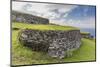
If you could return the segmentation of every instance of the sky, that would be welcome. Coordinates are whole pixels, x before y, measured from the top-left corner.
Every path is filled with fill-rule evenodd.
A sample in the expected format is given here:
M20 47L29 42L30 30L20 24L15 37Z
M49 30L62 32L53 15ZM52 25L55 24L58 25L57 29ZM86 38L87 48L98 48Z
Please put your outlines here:
M48 18L50 21L50 23L53 23L61 25L74 26L74 27L85 28L95 29L95 20L96 8L95 6L81 5L73 5L65 4L67 5L63 4L55 4L39 3L23 2L12 2L12 10L14 10L27 13L34 15L39 16L46 18Z

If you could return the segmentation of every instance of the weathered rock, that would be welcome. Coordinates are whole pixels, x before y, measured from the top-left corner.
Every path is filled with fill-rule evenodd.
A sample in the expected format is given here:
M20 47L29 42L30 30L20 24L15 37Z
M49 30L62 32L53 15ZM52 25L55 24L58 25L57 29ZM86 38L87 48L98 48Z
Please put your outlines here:
M79 30L65 31L57 30L59 31L51 30L46 31L34 30L30 29L26 29L19 32L19 39L20 43L21 43L26 46L32 48L33 50L40 51L46 51L51 57L55 57L64 58L66 55L66 51L68 51L72 49L76 49L80 47L81 43L81 35Z

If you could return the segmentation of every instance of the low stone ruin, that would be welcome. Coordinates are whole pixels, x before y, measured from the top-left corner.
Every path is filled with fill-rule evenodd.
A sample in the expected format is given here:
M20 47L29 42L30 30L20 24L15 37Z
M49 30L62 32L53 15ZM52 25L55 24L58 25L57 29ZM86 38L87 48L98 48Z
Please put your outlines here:
M63 58L66 56L66 51L69 51L70 50L79 48L81 44L81 38L80 31L78 30L66 31L56 30L58 31L54 30L47 30L43 31L39 30L25 29L23 30L21 30L18 35L19 38L19 42L25 46L26 46L30 48L35 51L43 51L48 53L48 55L52 57Z
M19 12L17 11L12 11L12 21L16 22L20 22L34 24L49 24L49 19L37 16L31 14Z

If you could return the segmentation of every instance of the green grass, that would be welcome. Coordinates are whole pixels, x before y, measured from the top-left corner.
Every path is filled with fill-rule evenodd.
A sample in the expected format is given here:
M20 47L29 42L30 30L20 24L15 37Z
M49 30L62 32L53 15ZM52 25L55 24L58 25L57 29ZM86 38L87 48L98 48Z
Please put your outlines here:
M65 26L53 25L50 24L50 25L37 24L31 24L23 23L13 22L12 24L12 28L17 28L26 29L26 28L40 30L80 30L78 28L69 26Z
M53 63L68 62L72 62L87 61L94 61L95 59L95 41L87 39L83 38L85 39L82 39L82 43L79 49L73 52L73 55L70 57L64 57L66 58L59 60L61 59L53 58L49 56L45 53L43 52L39 52L33 51L30 49L26 47L25 47L18 42L17 38L18 32L21 30L12 30L12 65L26 65L30 64L28 65L33 64L40 64ZM21 28L26 27L24 26L19 26L22 24L18 23L19 24L15 23L17 24L12 26L16 26L16 25ZM33 26L35 25L31 25L28 27ZM29 26L27 24L24 25Z
M82 43L79 49L73 52L73 56L71 58L67 58L63 59L68 61L66 62L69 62L76 61L74 62L79 61L91 61L95 60L95 42L91 40L87 39L83 38L85 39L82 39Z
M88 32L81 32L81 34L91 34Z

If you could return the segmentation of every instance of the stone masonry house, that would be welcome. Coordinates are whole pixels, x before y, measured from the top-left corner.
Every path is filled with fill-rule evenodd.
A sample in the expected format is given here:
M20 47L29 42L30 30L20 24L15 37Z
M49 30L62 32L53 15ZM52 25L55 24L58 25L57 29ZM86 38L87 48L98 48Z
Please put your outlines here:
M29 23L34 24L48 24L49 22L50 21L46 18L44 18L36 16L26 13L24 13L16 11L12 11L12 21L19 22Z

